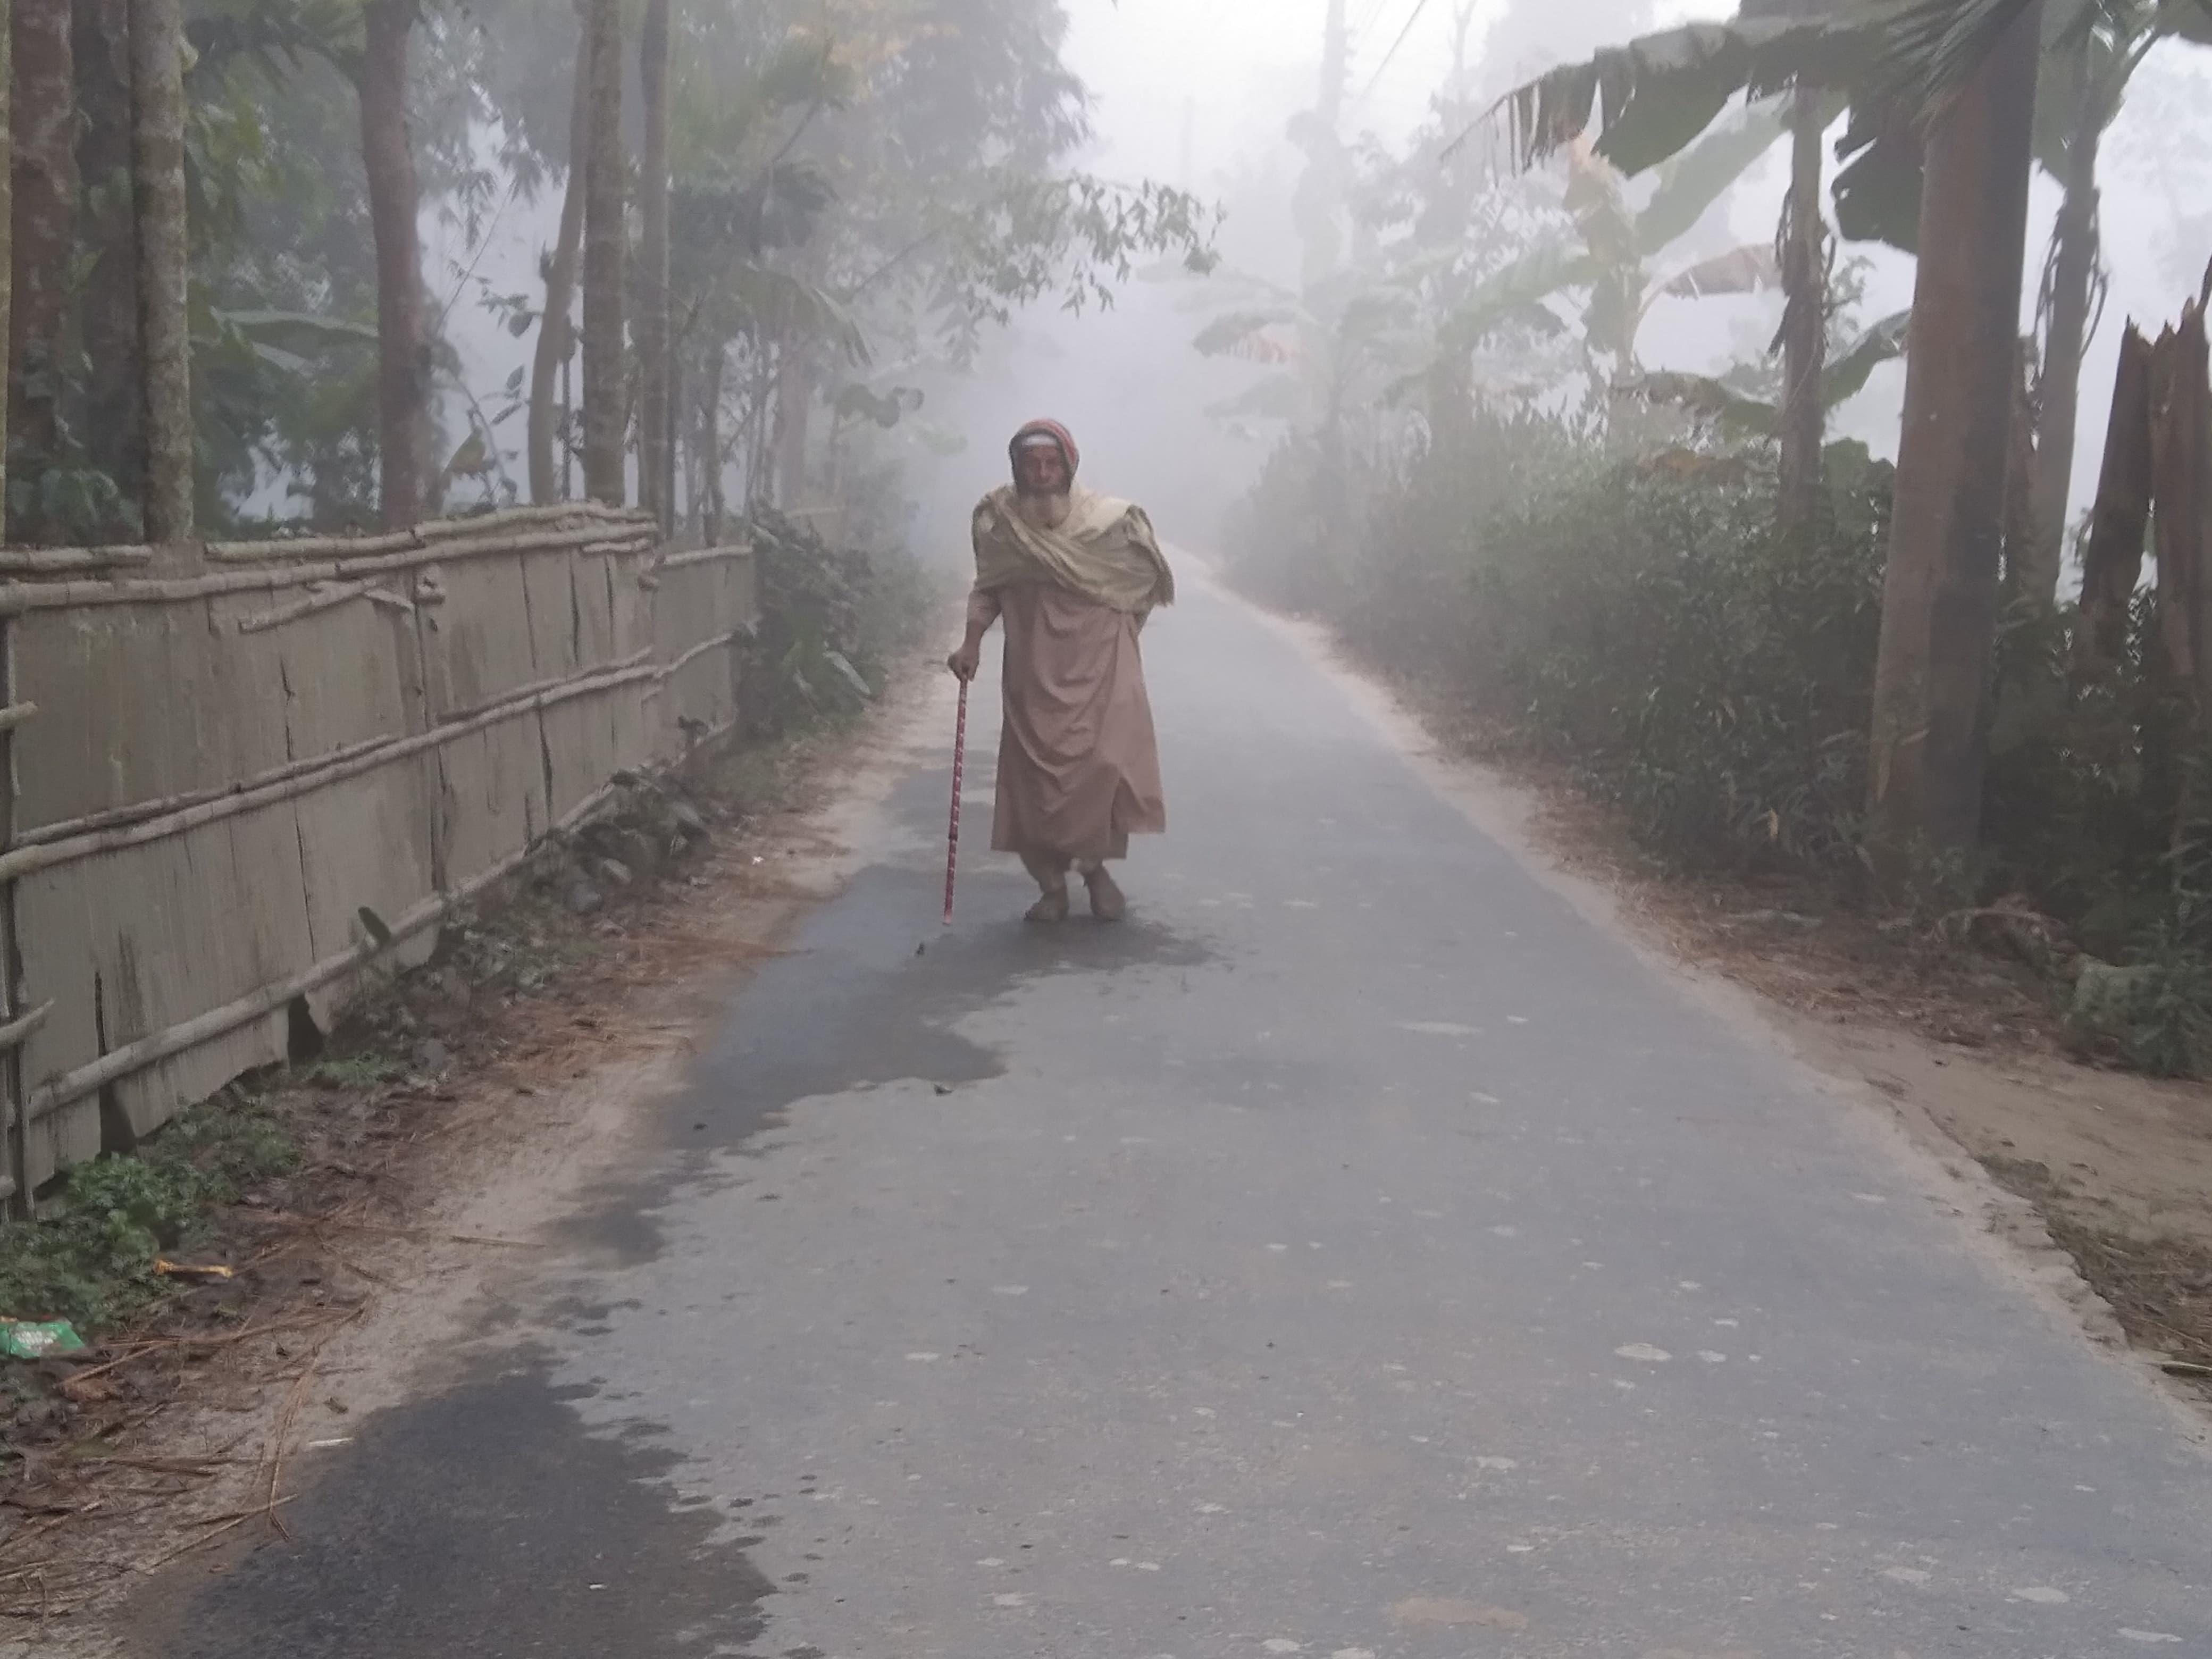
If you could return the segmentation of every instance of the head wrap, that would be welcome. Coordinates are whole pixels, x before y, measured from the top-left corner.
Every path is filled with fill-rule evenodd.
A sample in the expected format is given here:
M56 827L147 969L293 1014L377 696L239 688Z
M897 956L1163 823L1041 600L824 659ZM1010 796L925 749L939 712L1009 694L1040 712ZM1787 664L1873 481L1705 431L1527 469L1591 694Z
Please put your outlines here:
M1065 427L1051 420L1040 419L1029 422L1018 429L1009 444L1009 457L1014 466L1016 480L1019 483L1019 459L1022 450L1034 443L1049 441L1059 447L1072 483L1079 463L1079 453L1073 440Z

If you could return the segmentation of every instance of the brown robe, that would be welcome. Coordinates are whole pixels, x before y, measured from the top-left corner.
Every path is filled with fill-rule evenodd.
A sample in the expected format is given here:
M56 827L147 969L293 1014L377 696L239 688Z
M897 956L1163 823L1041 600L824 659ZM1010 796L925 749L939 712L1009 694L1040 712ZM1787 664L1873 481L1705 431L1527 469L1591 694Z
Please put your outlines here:
M1004 709L992 842L994 850L1076 862L1126 857L1129 836L1164 831L1165 814L1156 742L1138 641L1143 619L1042 580L1010 582L970 593L969 619L979 633L996 619L1005 623Z

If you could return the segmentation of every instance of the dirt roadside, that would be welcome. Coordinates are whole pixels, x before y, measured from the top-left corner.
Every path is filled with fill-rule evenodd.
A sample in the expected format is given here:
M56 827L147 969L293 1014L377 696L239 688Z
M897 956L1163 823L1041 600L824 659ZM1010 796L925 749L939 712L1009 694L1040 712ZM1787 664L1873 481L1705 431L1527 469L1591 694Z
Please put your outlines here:
M1207 576L1208 586L1263 620L1322 666L1448 795L1489 833L1579 890L1570 896L1657 958L1732 988L1786 1050L1849 1089L1877 1092L1914 1144L1972 1190L1985 1223L2032 1279L2069 1307L2094 1340L2136 1349L2197 1420L2212 1424L2212 1086L2148 1078L2081 1062L2065 1049L2061 1014L2023 963L1844 908L1806 883L1692 879L1662 872L1632 844L1617 817L1556 769L1498 756L1449 711L1358 663L1322 624L1265 611Z
M104 1659L125 1650L109 1616L133 1595L224 1567L236 1549L282 1535L284 1503L365 1414L415 1395L468 1356L483 1310L496 1305L502 1284L577 1246L553 1231L592 1182L648 1132L652 1105L674 1090L751 965L774 953L799 916L843 884L881 799L937 732L938 703L919 660L906 664L875 713L856 730L807 741L784 759L777 806L727 829L668 879L608 906L591 924L603 946L530 995L478 1003L447 1036L452 1063L433 1085L414 1077L361 1102L383 1154L373 1170L345 1164L344 1201L318 1205L319 1221L256 1253L252 1291L229 1311L234 1331L194 1322L189 1335L70 1389L85 1404L0 1500L0 1659ZM103 1400L103 1385L128 1377L136 1398Z

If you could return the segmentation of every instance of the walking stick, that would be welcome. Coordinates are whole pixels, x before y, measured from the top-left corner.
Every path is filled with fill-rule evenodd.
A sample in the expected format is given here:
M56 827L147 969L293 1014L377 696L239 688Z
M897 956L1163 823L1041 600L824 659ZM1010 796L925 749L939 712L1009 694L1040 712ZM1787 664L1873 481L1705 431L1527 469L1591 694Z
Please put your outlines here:
M950 926L952 921L963 778L965 733L970 681L963 678L960 685L953 769L945 893L944 925Z

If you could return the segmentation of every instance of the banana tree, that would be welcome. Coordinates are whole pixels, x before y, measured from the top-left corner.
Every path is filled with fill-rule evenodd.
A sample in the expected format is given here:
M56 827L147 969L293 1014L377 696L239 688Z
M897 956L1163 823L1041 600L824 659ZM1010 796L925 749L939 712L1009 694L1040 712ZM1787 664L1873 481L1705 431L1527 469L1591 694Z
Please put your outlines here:
M1713 377L1658 370L1619 388L1626 394L1677 407L1725 432L1740 436L1772 439L1781 435L1789 413L1787 397L1780 403L1761 399L1725 377ZM1852 343L1822 365L1815 409L1823 416L1864 388L1875 368L1905 354L1911 312L1893 313L1864 331Z
M1620 173L1587 145L1574 146L1574 164L1563 199L1564 216L1523 254L1475 278L1454 283L1455 298L1440 310L1430 301L1465 256L1460 246L1416 249L1376 273L1342 273L1302 296L1247 278L1213 277L1214 289L1242 283L1233 309L1213 318L1193 340L1200 353L1272 365L1277 371L1209 412L1231 419L1285 419L1318 426L1345 404L1355 377L1367 374L1383 402L1395 403L1437 380L1457 384L1472 354L1506 343L1565 338L1562 306L1577 307L1582 328L1577 343L1595 402L1604 402L1614 385L1636 376L1638 335L1656 300L1742 294L1772 286L1778 272L1771 248L1747 245L1656 276L1650 269L1780 137L1783 125L1772 110L1752 110L1720 127L1661 167L1654 188L1640 205L1631 205ZM1509 380L1526 382L1528 365L1516 358Z
M1504 101L1524 159L1583 132L1602 89L1600 143L1647 163L1680 147L1737 94L1817 83L1850 91L1855 111L1836 191L1842 228L1916 205L1916 240L1925 242L1914 296L1923 342L1908 374L1874 703L1869 846L1885 878L1903 877L1917 850L1969 845L1978 833L1988 662L1993 646L2006 466L2017 375L2016 325L2039 58L2094 31L2109 0L1908 0L1906 3L1810 21L1749 18L1646 37L1519 89ZM2162 0L2153 27L2195 38L2212 24L2209 0Z
M2130 76L2162 35L2159 9L2138 5L2110 8L2081 39L2045 57L2037 97L2035 142L2038 162L2060 184L2063 194L2041 274L2037 311L2040 345L2035 398L2038 426L2030 489L2030 547L2023 565L2024 587L2045 605L2053 599L2061 572L2074 457L2081 361L2100 313L2103 288L2096 172L2102 136L2118 114ZM2185 25L2185 15L2167 21Z

